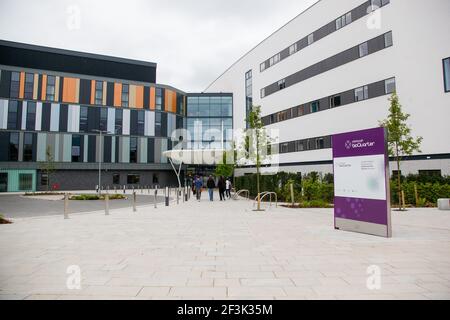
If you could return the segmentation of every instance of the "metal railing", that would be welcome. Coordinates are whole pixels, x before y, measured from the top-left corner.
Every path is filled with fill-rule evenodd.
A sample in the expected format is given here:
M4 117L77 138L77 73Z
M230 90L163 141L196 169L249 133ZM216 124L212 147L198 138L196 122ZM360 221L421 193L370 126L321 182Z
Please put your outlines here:
M232 197L234 201L235 200L238 200L240 195L245 193L248 196L246 196L249 201L250 199L250 191L245 189L241 190L240 190L234 193Z
M274 196L275 200L276 207L278 207L278 200L277 195L275 192L271 192L267 191L266 192L262 192L259 197L260 197L260 201L262 204L265 197L270 196L269 201L269 205L271 208L272 204L272 196ZM258 202L258 196L257 196L254 201L253 206Z

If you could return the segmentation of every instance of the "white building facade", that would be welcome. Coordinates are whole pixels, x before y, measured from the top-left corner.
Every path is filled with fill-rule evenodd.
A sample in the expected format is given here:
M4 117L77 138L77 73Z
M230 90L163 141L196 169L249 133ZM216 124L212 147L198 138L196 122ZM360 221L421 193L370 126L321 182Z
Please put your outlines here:
M246 114L251 103L261 106L263 119L267 128L279 130L279 151L280 171L308 173L314 171L325 173L332 172L331 135L376 127L388 114L390 96L393 91L397 92L405 112L411 115L408 121L414 136L423 136L421 152L405 158L401 170L402 174L435 173L450 175L450 60L450 0L425 1L421 0L321 0L281 28L236 62L207 88L205 92L232 92L234 103L234 128L246 128ZM252 168L238 169L237 175L252 172ZM391 163L391 171L397 168Z

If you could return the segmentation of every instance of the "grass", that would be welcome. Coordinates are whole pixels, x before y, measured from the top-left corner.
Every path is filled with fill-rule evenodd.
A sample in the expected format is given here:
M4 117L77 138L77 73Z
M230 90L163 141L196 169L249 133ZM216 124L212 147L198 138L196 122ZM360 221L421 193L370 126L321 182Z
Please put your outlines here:
M102 195L100 196L96 194L83 194L79 195L74 195L68 198L70 199L68 200L90 201L99 200L105 200L105 195ZM109 197L110 200L123 200L127 199L127 197L121 194L113 194L109 195Z

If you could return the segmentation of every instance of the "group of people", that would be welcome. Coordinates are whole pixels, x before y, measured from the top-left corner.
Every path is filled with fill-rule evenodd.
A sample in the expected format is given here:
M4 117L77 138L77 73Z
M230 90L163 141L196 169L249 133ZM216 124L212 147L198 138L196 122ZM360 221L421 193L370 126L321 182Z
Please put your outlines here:
M224 201L228 198L231 198L231 190L232 186L231 182L229 178L226 179L222 176L218 178L217 186L214 178L210 175L206 183L206 187L208 190L209 200L214 202L214 191L216 187L217 187L219 191L220 201ZM203 183L203 178L199 176L196 176L193 182L192 186L192 190L195 195L197 200L200 201L201 199L201 195L204 184Z

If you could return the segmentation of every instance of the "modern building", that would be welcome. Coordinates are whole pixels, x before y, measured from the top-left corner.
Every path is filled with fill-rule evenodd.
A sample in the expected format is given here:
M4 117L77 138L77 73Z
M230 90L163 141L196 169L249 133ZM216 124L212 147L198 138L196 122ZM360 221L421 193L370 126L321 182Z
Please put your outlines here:
M347 0L343 1L321 0L282 27L238 60L207 88L205 92L232 92L234 101L234 128L245 128L247 114L251 105L260 105L267 129L278 129L280 142L276 147L279 152L280 170L305 174L314 171L325 173L332 172L331 135L375 127L388 116L389 98L392 92L397 91L405 112L411 115L409 121L413 135L424 137L421 152L403 159L402 174L417 173L450 175L450 44L448 40L450 27L450 0L425 1L419 0ZM238 169L238 175L253 172L253 168ZM390 170L397 170L393 162Z
M202 117L206 129L231 126L232 112L232 94L188 95L184 92L169 86L156 83L156 64L152 63L3 41L0 41L0 192L46 190L48 185L55 190L93 190L99 183L99 165L101 165L101 186L109 188L177 185L177 179L163 152L176 146L180 141L173 133L177 129L186 129L186 105L199 113L192 112L188 115ZM198 105L194 103L194 99L201 100ZM53 169L49 176L48 169Z

